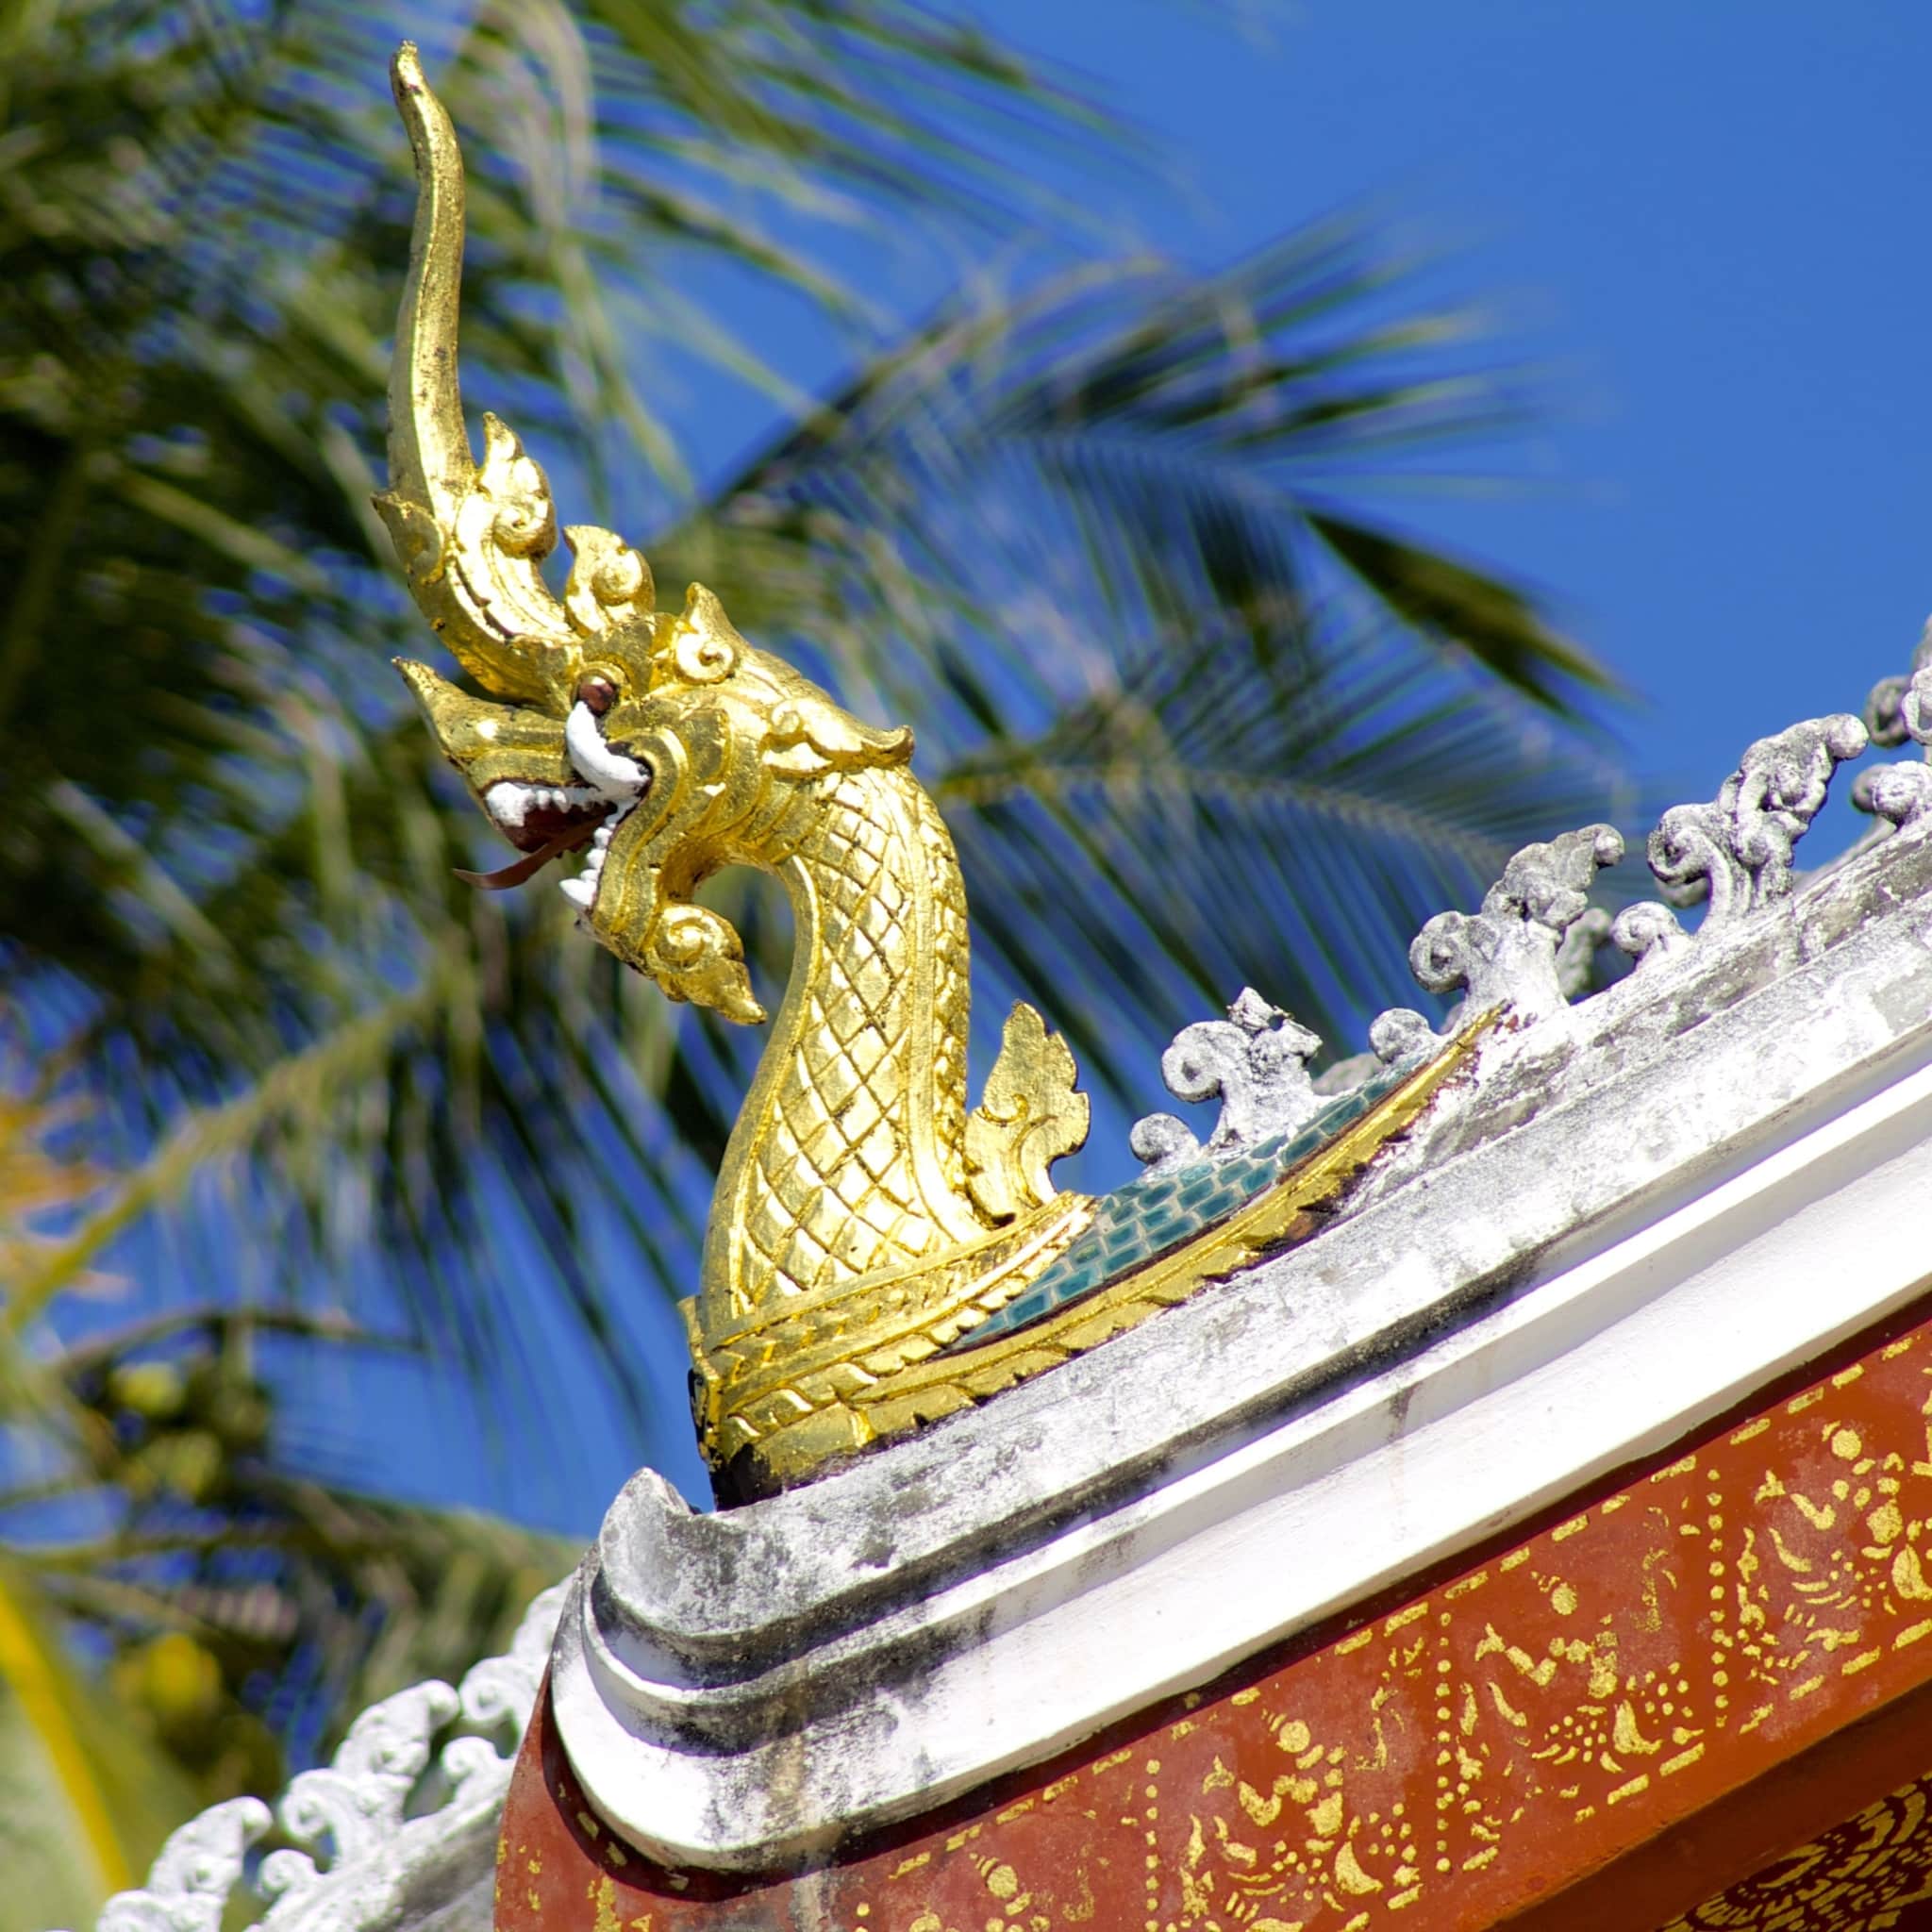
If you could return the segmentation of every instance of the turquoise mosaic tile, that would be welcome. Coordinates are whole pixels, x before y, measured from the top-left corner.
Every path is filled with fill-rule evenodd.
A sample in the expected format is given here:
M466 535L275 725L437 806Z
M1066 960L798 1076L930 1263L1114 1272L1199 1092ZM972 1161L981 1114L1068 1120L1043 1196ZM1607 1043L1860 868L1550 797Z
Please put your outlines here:
M1092 1224L1024 1292L940 1353L954 1356L1022 1329L1065 1308L1132 1270L1195 1238L1231 1216L1359 1118L1417 1069L1411 1063L1379 1072L1360 1088L1329 1103L1299 1129L1221 1161L1199 1158L1173 1171L1137 1178L1098 1201Z

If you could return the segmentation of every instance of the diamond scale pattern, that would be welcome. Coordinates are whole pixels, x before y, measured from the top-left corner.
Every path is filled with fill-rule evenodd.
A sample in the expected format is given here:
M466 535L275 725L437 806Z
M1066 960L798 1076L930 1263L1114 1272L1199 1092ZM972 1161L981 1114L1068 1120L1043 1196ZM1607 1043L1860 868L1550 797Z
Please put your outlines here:
M938 1154L950 1185L957 1191L963 1188L967 1044L970 990L968 974L969 935L963 900L942 888L959 875L952 837L938 813L921 792L920 839L935 921L934 944L939 964L934 1018L935 1103L934 1129Z
M740 1291L754 1307L789 1289L808 1291L928 1252L937 1233L914 1177L907 1104L912 1082L930 1082L941 1168L957 1189L963 1172L967 935L949 836L924 794L900 773L870 771L825 779L800 857L810 875L819 908L823 958L798 1054L779 1085L771 1126L756 1153ZM910 1065L909 978L915 937L908 923L916 899L933 908L937 1000L930 1070Z

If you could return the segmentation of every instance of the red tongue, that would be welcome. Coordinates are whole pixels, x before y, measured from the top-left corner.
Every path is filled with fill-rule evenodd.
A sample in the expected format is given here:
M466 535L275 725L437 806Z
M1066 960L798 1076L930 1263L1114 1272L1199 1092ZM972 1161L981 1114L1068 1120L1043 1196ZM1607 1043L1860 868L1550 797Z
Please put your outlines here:
M579 826L561 834L538 850L496 871L485 874L458 868L454 870L457 877L475 887L492 891L509 890L525 882L554 858L589 842L595 830L594 824Z

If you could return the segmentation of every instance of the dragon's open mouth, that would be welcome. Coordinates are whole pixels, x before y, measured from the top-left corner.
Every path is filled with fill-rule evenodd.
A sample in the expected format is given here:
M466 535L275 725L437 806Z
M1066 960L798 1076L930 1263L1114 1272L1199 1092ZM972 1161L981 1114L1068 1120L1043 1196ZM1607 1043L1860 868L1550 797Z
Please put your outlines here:
M590 858L579 875L559 882L559 888L580 912L588 913L593 904L611 840L617 828L650 789L651 771L606 743L594 716L579 703L565 730L578 781L554 787L504 779L491 785L481 800L491 821L525 857L492 873L458 872L467 882L491 890L505 890L523 884L556 858L590 846Z
M612 803L606 793L588 782L546 787L502 779L490 787L482 802L494 825L522 852L535 853L566 841L580 843L608 814Z
M526 856L496 871L482 873L458 868L456 875L474 886L493 891L508 890L525 883L553 859L583 847L611 814L611 801L587 786L541 787L506 780L492 785L482 800L491 822Z

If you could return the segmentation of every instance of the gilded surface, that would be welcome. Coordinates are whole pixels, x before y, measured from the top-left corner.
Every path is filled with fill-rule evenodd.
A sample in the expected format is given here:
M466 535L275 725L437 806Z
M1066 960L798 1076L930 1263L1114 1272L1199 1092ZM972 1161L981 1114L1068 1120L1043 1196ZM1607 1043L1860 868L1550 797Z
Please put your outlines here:
M632 1871L622 1901L625 1925L649 1915L653 1932L728 1925L738 1932L830 1923L900 1932L1457 1932L1489 1926L1562 1888L1932 1677L1932 1326L1899 1339L1421 1597L1313 1651L1163 1706L1068 1759L949 1810L875 1849L858 1848L801 1895L787 1880L716 1890L717 1906L685 1895L697 1876ZM1924 1892L1932 1863L1922 1785L1896 1795L1677 1922L1679 1927L1874 1928Z
M391 388L391 491L378 500L420 608L468 672L505 704L470 697L421 664L402 665L443 753L525 859L477 884L513 885L572 852L587 854L583 873L561 882L586 931L668 993L747 1024L763 1021L735 929L691 896L711 873L742 864L775 875L788 891L796 928L791 981L718 1178L697 1293L686 1306L705 1453L753 1490L794 1480L832 1457L978 1399L1094 1343L1313 1224L1309 1219L1466 1057L1462 1046L1401 1084L1318 1157L1173 1255L1153 1241L1124 1253L1088 1300L940 1364L935 1357L1016 1302L1093 1224L1093 1202L1055 1192L1048 1169L1085 1140L1089 1112L1071 1053L1027 1005L1015 1006L980 1107L967 1110L968 933L964 889L947 828L909 770L911 733L868 727L777 658L746 643L709 591L692 585L680 613L657 611L649 566L608 530L564 530L575 561L560 601L540 573L558 533L545 478L510 430L486 416L484 462L472 459L455 373L464 182L453 129L406 46L392 78L418 162L419 203Z

